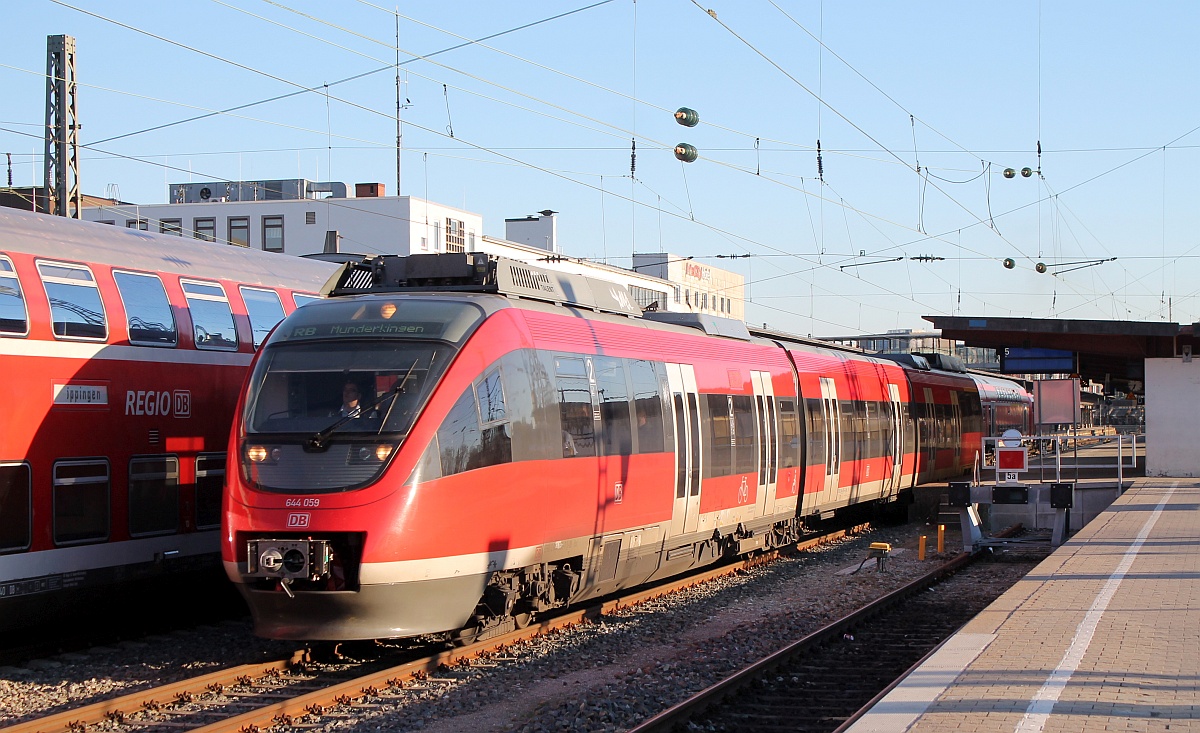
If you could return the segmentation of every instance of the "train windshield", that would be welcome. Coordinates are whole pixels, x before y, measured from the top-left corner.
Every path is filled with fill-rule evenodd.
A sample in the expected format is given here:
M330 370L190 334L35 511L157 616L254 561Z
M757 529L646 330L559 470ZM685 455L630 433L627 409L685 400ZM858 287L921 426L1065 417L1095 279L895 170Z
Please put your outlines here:
M256 366L246 404L245 424L247 434L307 433L335 435L406 434L429 393L450 360L454 349L445 343L385 340L381 341L306 342L278 344L267 348Z

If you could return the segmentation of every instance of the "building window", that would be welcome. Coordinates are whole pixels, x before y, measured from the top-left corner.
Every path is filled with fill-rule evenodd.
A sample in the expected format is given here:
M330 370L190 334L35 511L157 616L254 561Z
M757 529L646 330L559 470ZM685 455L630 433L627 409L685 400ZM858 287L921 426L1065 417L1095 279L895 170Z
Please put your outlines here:
M282 216L264 216L262 220L262 226L263 230L262 234L263 250L267 251L282 252L284 249L284 221Z
M196 218L193 225L194 231L194 237L199 240L208 241L215 241L215 218Z
M233 245L245 247L249 247L249 219L246 217L231 217L228 221L228 242Z
M641 287L634 285L629 286L630 293L634 301L642 311L652 311L665 310L666 296L663 292Z
M442 251L441 227L440 222L433 222L433 249L438 252Z
M305 211L305 221L306 225L316 225L316 211Z
M182 236L182 219L162 219L160 222L160 233L176 236Z
M462 253L466 251L465 246L465 229L463 221L449 218L445 219L446 243L446 252Z
M148 221L145 219L127 219L126 224L126 228L137 229L144 231L148 231Z
M115 220L97 220L96 224L97 223L108 225L115 225Z

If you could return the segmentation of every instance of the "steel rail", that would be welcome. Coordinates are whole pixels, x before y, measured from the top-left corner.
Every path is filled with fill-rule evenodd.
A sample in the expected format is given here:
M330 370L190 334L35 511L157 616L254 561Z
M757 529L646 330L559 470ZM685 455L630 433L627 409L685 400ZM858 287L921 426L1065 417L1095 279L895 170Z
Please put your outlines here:
M158 687L133 693L44 717L0 728L3 733L71 733L82 731L86 726L108 720L119 720L138 711L165 706L198 694L287 671L304 660L305 651L297 651L289 658L263 663L248 664L221 670Z
M702 571L649 588L629 593L555 616L521 629L455 649L447 650L394 667L270 704L217 722L191 729L197 733L253 733L280 723L287 723L374 695L384 688L397 687L447 666L456 665L517 643L594 620L604 615L764 564L778 557L782 551L772 550L736 562ZM290 659L231 668L14 725L0 728L0 733L82 733L90 725L108 720L120 720L129 714L186 700L191 696L219 690L226 686L289 670L307 659L307 653L299 650ZM804 540L784 549L789 552L804 551L866 531L871 525L862 524Z

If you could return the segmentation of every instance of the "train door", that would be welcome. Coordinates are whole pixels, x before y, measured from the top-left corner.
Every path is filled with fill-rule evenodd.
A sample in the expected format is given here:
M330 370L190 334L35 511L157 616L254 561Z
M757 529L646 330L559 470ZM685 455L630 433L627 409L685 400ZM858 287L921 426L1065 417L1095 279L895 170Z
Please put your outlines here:
M699 405L694 369L692 365L666 363L671 399L676 441L675 448L676 471L675 492L671 523L671 536L696 531L699 523L701 449Z
M896 384L887 383L889 412L888 419L890 439L887 446L891 459L891 467L889 475L885 480L884 491L885 496L893 494L901 488L903 469L904 423L901 418L902 412L902 405L900 401L899 388Z
M926 387L922 389L924 402L921 416L919 420L920 445L918 455L924 456L921 468L923 473L932 475L936 467L937 444L938 444L935 428L935 412L936 408L932 389Z
M758 451L757 463L758 471L758 487L757 508L759 516L766 516L774 513L778 455L778 436L776 430L775 402L770 372L751 371L754 394L754 403Z
M825 468L825 483L823 491L827 501L836 500L839 486L841 447L841 432L840 407L834 380L828 377L820 377L822 398L823 416L825 431L825 453L826 457Z
M957 469L962 466L962 451L963 421L962 411L959 400L959 392L951 389L950 396L951 403L950 408L951 413L950 428L954 459L953 466Z

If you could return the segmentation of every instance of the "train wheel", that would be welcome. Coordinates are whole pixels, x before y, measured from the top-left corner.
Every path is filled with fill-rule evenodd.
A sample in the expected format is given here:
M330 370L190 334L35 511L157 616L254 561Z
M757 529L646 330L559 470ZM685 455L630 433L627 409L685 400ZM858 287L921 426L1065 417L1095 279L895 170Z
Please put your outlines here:
M518 613L513 616L514 623L517 629L525 629L531 622L533 617L533 613Z
M471 645L476 641L480 633L481 628L473 618L465 627L451 634L451 641L454 646L462 647Z

